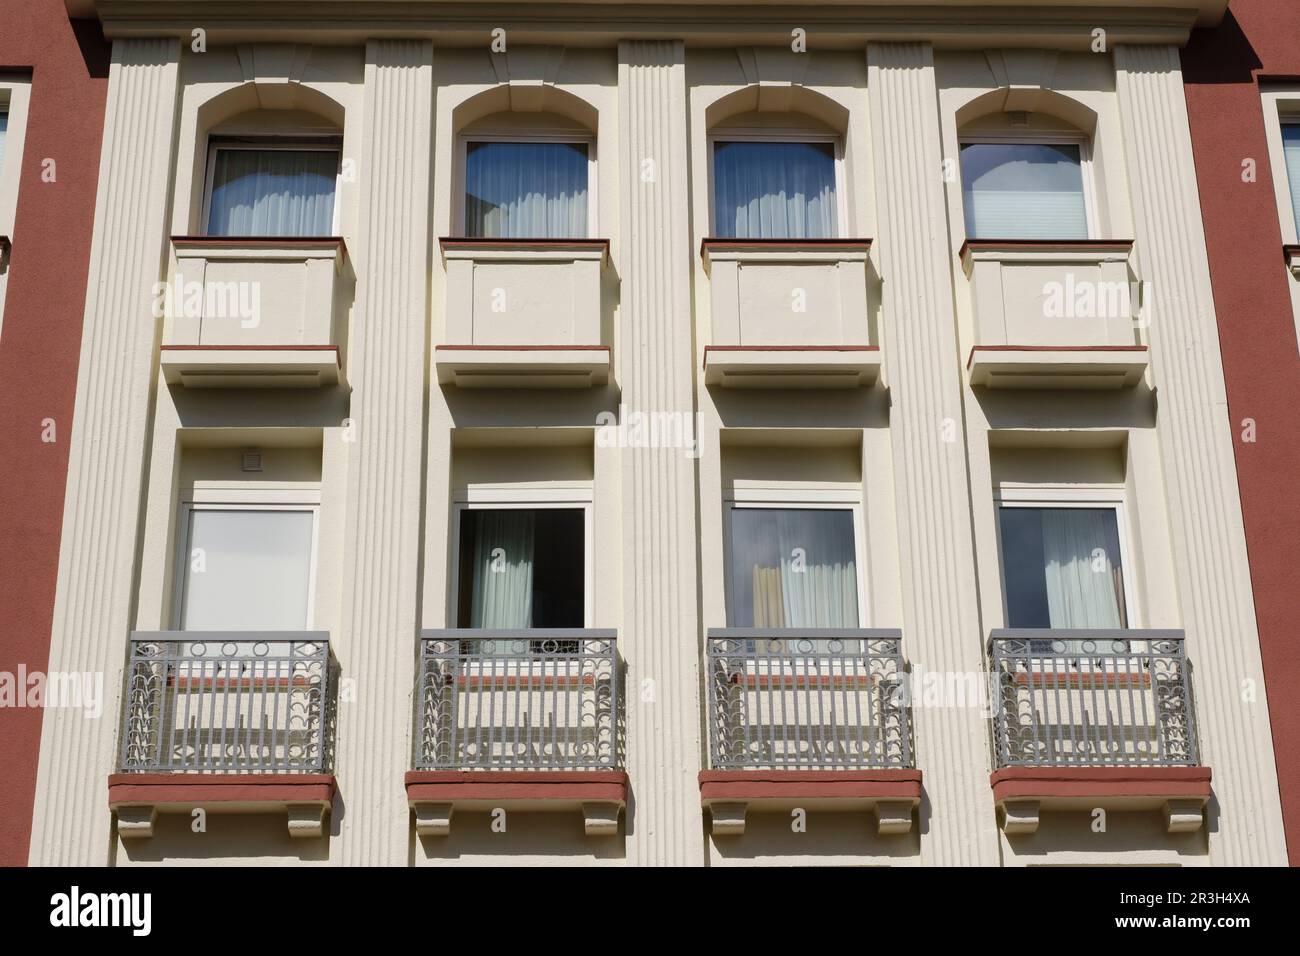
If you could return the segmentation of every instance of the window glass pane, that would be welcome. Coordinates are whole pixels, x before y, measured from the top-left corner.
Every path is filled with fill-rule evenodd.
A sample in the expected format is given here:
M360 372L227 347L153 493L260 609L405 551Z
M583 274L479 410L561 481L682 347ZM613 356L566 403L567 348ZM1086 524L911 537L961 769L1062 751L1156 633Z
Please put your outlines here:
M458 614L460 627L496 629L541 628L583 628L585 615L585 516L582 509L474 509L462 511L460 533L460 572Z
M853 519L851 510L734 508L731 513L732 626L743 627L780 628L793 627L859 627Z
M1035 239L1058 240L1086 239L1088 235L1079 145L971 143L960 147L967 237L982 239Z
M3 172L4 164L5 141L7 134L7 130L8 116L6 112L0 110L0 172Z
M837 234L837 208L833 143L763 142L716 142L714 150L714 233L721 238L766 238L781 239L834 238Z
M1300 124L1282 126L1285 160L1292 203L1298 228L1300 228Z
M302 630L307 627L314 514L309 511L256 511L191 509L181 628L188 630Z
M471 142L467 144L466 169L465 229L468 237L503 238L584 238L588 233L588 146L584 143L530 142Z
M332 235L338 150L217 148L207 234L217 236L259 236L266 237L327 236Z
M1001 507L1000 516L1004 584L1008 613L1008 626L1015 628L1119 628L1128 627L1117 526L1117 511L1112 508L1041 508Z

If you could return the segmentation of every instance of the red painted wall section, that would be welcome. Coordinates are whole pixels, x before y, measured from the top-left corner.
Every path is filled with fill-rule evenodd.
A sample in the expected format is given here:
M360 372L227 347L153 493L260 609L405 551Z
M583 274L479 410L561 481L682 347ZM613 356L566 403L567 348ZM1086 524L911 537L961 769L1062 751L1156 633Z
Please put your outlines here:
M0 672L44 671L48 661L65 487L107 85L108 47L95 24L70 22L62 0L0 0L0 73L28 72L32 83L0 338ZM40 741L40 709L0 706L0 866L27 864ZM42 420L54 419L57 441L42 442ZM54 159L55 182L42 182L43 159Z
M1232 0L1226 20L1217 29L1196 31L1182 58L1196 167L1208 249L1238 473L1290 863L1300 865L1300 645L1300 360L1263 118L1260 76L1300 76L1300 4L1291 0ZM1257 163L1256 182L1243 182L1243 162L1251 158ZM1256 442L1242 441L1243 419L1256 422ZM1240 680L1235 675L1219 675L1220 680Z

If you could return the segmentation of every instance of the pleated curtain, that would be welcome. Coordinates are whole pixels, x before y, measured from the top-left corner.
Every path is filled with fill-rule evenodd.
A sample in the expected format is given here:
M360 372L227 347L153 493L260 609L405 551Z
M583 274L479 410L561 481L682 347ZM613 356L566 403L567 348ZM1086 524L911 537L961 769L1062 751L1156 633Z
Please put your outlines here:
M714 231L717 237L751 239L809 239L834 238L837 234L837 205L835 179L834 146L830 143L719 141L714 147Z
M218 148L216 154L208 228L210 236L332 236L338 155L336 150Z
M588 157L586 144L547 142L472 142L467 145L465 215L467 237L550 239L587 237L588 228Z
M1023 239L1066 240L1087 239L1088 231L1079 146L1075 145L978 143L962 145L960 152L963 182L963 198L967 238L975 239Z

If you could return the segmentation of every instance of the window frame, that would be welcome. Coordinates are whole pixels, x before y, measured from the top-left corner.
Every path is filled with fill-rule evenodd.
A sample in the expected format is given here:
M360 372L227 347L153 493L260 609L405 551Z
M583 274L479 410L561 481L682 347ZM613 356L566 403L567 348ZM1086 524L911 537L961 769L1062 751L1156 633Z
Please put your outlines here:
M833 156L836 196L836 234L828 239L852 238L848 226L847 171L844 157L845 151L844 137L835 131L784 127L728 127L724 125L710 130L707 137L707 155L706 160L708 215L708 236L717 237L715 191L715 153L717 142L832 143L834 150ZM807 240L790 239L789 242L796 243Z
M1082 131L1043 131L1025 132L998 130L982 130L976 128L958 133L958 161L957 192L964 238L969 241L1008 239L1004 236L972 236L966 233L965 184L961 159L962 148L967 145L1070 145L1079 147L1081 176L1086 226L1086 240L1105 238L1100 235L1097 191L1090 136ZM1040 241L1048 242L1056 240L1047 239Z
M590 487L539 488L535 487L473 487L457 491L453 496L449 538L449 566L448 579L450 590L447 616L451 627L457 627L460 619L460 548L462 516L468 510L582 510L584 523L583 614L583 629L593 629L595 580L594 541L594 496Z
M183 632L186 587L190 564L191 515L195 511L235 511L310 512L312 516L312 537L308 573L307 612L303 631L314 630L316 592L319 558L321 492L319 488L283 489L232 487L203 487L192 489L179 500L177 507L177 526L170 614L173 629Z
M579 130L569 133L559 130L512 130L495 127L482 131L463 131L457 135L453 182L453 221L456 225L456 236L467 239L466 203L468 143L472 142L585 144L587 148L587 236L505 238L491 241L511 242L577 240L589 240L599 237L597 137L594 133Z
M340 236L343 151L342 135L315 137L270 136L263 141L254 136L239 136L231 134L230 141L222 141L225 137L221 135L208 137L204 192L201 213L200 235L210 236L210 218L217 152L224 149L232 149L249 151L290 150L317 152L333 149L338 155L338 168L335 175L334 196L330 236L296 238L332 238ZM253 239L278 237L230 237Z
M747 487L730 489L723 497L723 560L725 617L728 627L737 626L730 623L735 619L733 586L734 558L732 551L734 512L739 509L776 510L848 510L852 513L853 528L858 628L869 628L867 551L865 537L865 521L862 497L857 491L838 488L801 487L793 488ZM789 628L793 632L801 629Z
M1036 485L1004 485L996 490L993 497L995 528L1003 625L1010 628L1007 594L1006 568L1000 514L1002 507L1049 509L1067 508L1094 509L1109 508L1116 514L1116 531L1120 554L1126 623L1123 630L1141 630L1143 618L1133 562L1132 538L1126 490L1122 486L1104 485Z

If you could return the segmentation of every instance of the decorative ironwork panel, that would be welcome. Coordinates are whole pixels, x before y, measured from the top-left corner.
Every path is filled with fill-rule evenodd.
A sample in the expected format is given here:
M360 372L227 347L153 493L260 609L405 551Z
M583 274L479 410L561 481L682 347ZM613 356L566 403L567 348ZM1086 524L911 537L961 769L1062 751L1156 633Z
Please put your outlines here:
M820 630L792 631L732 629L709 633L707 647L711 766L715 769L808 769L911 768L914 762L901 632L876 630Z
M334 668L326 634L161 632L132 635L126 676L121 735L121 770L130 772L305 773L328 772L331 762L329 731L333 723L331 689Z
M1196 765L1199 761L1190 668L1181 631L1108 630L1104 631L995 630L990 640L993 717L996 758L999 766L1155 766Z
M420 662L416 704L415 769L469 769L564 770L605 769L621 767L618 671L614 631L542 629L501 632L462 630L424 631L420 640Z

